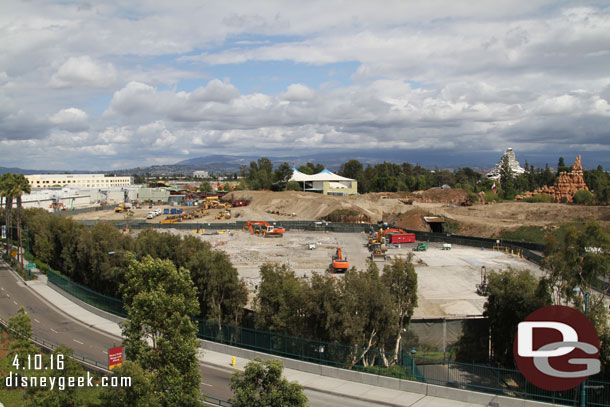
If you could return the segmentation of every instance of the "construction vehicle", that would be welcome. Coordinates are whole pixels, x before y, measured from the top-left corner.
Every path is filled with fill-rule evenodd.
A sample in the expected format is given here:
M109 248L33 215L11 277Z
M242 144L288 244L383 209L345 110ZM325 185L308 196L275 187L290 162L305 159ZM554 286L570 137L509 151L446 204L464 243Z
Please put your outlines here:
M161 224L174 224L178 222L174 219L165 219L158 222Z
M222 211L218 214L217 214L215 218L218 220L232 219L231 218L231 211L229 210L226 210Z
M247 206L249 205L249 201L247 200L234 200L232 204L233 207L238 207Z
M486 267L482 265L481 270L481 283L476 285L476 291L478 295L484 296L488 296L489 294L488 282L487 275Z
M428 247L427 243L419 243L413 250L418 252L427 251Z
M407 199L400 199L400 203L401 202L407 205L413 205L413 203L414 201L410 199L406 198Z
M386 255L387 249L388 248L384 245L386 244L379 243L375 243L371 249L371 260L376 261L374 260L379 260L384 261L389 259L389 256Z
M131 210L132 206L130 203L122 203L115 207L115 213L119 213L126 212L130 210Z
M243 227L243 231L249 230L251 234L266 237L282 237L286 230L287 229L274 226L265 221L248 221L247 225Z
M343 258L341 248L337 248L336 251L335 255L332 256L332 261L331 265L332 269L332 272L336 273L343 272L347 271L349 268L349 263L347 259L348 258Z

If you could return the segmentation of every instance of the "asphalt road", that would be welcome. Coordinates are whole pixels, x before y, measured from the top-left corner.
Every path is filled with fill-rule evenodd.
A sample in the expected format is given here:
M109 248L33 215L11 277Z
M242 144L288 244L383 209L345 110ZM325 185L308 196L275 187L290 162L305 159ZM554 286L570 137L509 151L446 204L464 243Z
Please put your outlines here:
M6 320L16 315L20 307L24 307L31 319L33 334L53 343L66 345L76 353L93 360L106 364L108 359L107 349L121 345L121 338L110 335L89 327L57 311L27 288L9 269L5 263L0 260L0 316ZM230 372L202 363L199 368L203 379L201 386L202 393L227 401L232 395L229 385Z
M19 308L24 307L31 319L33 334L53 343L66 345L76 353L93 360L107 364L107 350L121 344L121 338L110 335L89 327L56 310L49 304L41 299L29 289L13 274L5 263L0 260L0 315L3 319L7 320L17 314ZM232 371L201 363L200 370L202 378L201 389L203 393L226 401L233 396L229 386ZM352 406L357 407L371 406L371 402L365 402L311 390L305 390L311 406L316 407Z

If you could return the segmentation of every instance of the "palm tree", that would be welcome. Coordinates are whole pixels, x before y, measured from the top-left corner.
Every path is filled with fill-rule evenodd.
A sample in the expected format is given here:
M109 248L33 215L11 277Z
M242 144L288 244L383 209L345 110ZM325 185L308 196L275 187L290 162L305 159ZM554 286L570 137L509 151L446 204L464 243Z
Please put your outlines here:
M23 266L23 255L21 250L22 240L21 232L22 230L21 217L22 219L22 195L31 193L31 187L26 177L22 174L14 174L13 179L13 197L15 197L17 201L17 217L16 221L17 225L18 251L18 255L17 257L19 265L20 270Z
M6 252L7 258L10 254L11 249L10 236L11 219L12 211L13 195L13 191L12 187L14 174L8 173L4 173L0 178L0 197L5 197L5 222L6 244Z

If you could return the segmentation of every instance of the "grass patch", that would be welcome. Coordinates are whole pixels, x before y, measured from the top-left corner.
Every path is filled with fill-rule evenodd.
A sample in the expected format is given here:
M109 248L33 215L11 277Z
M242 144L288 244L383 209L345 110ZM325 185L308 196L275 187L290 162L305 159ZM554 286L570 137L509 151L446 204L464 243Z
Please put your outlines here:
M549 195L545 194L538 194L531 197L523 199L524 202L533 203L551 203L553 198Z
M522 242L544 243L544 238L546 231L542 227L534 226L522 226L515 230L511 231L505 231L501 233L499 237L504 240L510 240L519 242L524 241Z

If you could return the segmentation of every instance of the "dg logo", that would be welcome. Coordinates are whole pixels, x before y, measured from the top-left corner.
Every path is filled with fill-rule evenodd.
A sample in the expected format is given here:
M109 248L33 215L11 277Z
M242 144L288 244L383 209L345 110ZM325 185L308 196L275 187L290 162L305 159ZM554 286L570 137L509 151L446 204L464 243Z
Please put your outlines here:
M518 368L528 381L542 389L553 391L559 391L574 388L583 382L590 376L600 372L599 349L599 341L596 330L589 320L580 312L569 307L563 306L548 306L537 310L529 315L518 327L513 346L514 355Z

